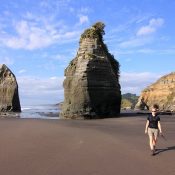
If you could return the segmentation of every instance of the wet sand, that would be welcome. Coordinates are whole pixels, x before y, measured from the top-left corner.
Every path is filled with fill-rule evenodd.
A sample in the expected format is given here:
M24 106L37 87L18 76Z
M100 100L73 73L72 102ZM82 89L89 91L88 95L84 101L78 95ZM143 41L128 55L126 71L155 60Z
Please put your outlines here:
M166 141L159 137L157 156L151 156L148 144L148 137L144 133L146 116L124 115L122 117L116 118L97 120L52 120L30 119L0 119L0 174L5 175L117 175L115 174L124 175L175 175L175 168L174 164L175 160L175 116L161 116L162 127L167 139Z

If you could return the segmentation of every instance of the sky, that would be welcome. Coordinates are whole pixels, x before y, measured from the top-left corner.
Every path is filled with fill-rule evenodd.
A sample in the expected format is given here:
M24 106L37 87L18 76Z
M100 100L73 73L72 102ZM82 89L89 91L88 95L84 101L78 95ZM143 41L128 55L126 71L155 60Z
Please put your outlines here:
M54 104L63 101L64 97L63 81L64 79L64 70L75 56L78 49L80 36L84 30L88 28L96 22L101 21L106 25L105 30L104 41L107 46L109 51L120 63L120 81L122 93L134 93L139 95L143 89L160 78L162 76L174 72L175 58L175 22L174 18L175 14L175 1L173 0L93 0L0 0L1 4L0 9L0 64L6 64L15 75L18 83L21 106L41 104Z

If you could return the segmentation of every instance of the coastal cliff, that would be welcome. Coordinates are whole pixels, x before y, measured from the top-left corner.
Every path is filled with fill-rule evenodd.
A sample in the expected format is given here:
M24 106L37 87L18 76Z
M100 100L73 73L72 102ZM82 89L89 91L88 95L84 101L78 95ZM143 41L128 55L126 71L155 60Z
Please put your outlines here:
M18 89L18 85L15 76L5 64L0 64L0 112L20 112L21 110L20 102L19 98Z
M121 98L121 94L119 80L119 65L118 61L114 59L113 55L109 54L107 47L103 42L104 28L105 24L98 22L90 28L85 30L81 36L79 44L79 48L76 56L70 63L66 69L65 72L66 79L65 79L63 84L64 88L64 101L62 106L62 110L60 114L61 118L79 119L89 119L98 118L111 117L117 116L120 112Z
M158 104L161 111L175 111L175 72L173 72L169 74L162 77L157 81L143 90L139 98L135 108L138 109L150 108L153 104Z

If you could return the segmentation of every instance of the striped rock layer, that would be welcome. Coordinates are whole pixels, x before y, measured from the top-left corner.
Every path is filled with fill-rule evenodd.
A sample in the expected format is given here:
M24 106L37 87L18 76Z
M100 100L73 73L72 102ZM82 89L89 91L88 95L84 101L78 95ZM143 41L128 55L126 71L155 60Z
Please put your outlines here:
M20 112L21 110L20 102L19 98L18 89L18 85L15 76L6 65L2 64L0 64L0 112Z
M64 90L64 101L62 106L62 110L60 114L61 118L78 119L91 119L98 118L113 117L117 116L120 112L121 99L121 95L118 72L119 64L114 58L108 51L106 46L100 38L96 37L93 38L89 37L85 37L80 39L80 45L76 57L72 60L68 66L65 71Z

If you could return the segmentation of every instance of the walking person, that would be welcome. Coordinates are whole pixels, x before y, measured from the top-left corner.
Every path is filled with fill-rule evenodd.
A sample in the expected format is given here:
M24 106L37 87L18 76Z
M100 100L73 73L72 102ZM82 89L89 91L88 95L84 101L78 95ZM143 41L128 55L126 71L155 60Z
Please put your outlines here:
M155 155L156 147L157 140L159 133L162 135L162 130L160 122L160 118L157 113L158 111L158 105L153 105L151 113L148 117L147 120L145 128L145 134L149 133L148 134L149 138L149 143L151 151L151 154L154 155Z

